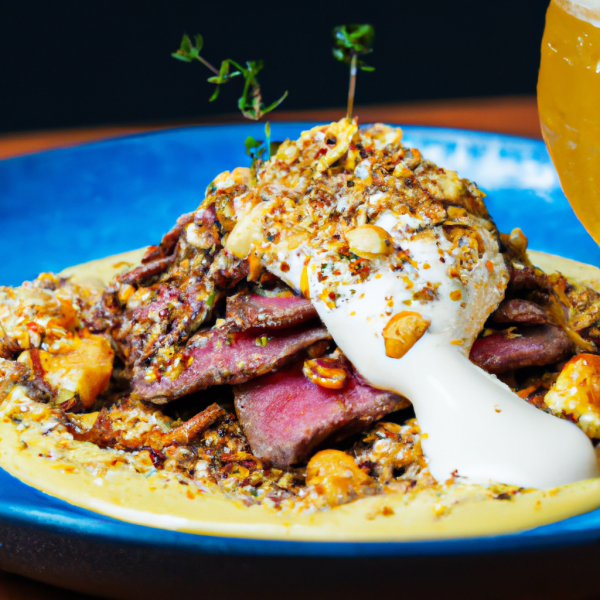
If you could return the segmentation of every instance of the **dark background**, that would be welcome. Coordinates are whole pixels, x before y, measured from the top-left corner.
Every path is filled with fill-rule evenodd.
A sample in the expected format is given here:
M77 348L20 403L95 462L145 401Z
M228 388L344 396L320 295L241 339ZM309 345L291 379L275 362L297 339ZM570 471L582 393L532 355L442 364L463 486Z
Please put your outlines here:
M349 1L219 0L0 0L0 132L148 121L176 121L234 112L241 85L239 78L226 86L216 103L207 102L213 87L205 81L209 71L199 63L187 64L173 60L169 54L178 48L182 33L203 33L205 40L204 56L214 64L227 57L240 61L263 58L266 68L260 79L267 103L289 89L289 96L281 109L323 108L344 105L347 85L347 69L331 57L331 27L346 22L371 22L376 28L375 52L368 59L377 71L358 75L357 104L370 104L444 98L477 97L534 93L539 62L539 50L548 0L506 0L494 3L481 0L377 0Z

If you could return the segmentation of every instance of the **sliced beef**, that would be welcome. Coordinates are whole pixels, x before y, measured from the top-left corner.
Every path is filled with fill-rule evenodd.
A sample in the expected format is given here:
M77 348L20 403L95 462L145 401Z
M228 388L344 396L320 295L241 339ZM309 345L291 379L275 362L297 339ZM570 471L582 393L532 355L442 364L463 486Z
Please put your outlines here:
M200 293L197 286L191 286L183 291L176 287L161 284L148 292L148 302L126 312L112 332L113 338L121 350L121 354L127 357L127 362L131 370L143 367L141 363L156 354L158 349L183 343L190 332L198 328L210 310L205 298Z
M169 256L173 253L181 235L185 227L194 221L196 213L192 212L180 216L177 220L175 226L164 235L159 246L150 246L142 259L143 264L151 263Z
M513 299L501 303L499 307L495 312L493 316L493 321L501 323L518 323L541 324L545 324L550 322L547 312L542 306L530 301L519 299Z
M145 370L140 370L133 378L133 393L137 398L162 403L170 401L190 393L207 388L213 385L242 383L268 372L274 368L283 364L293 355L322 340L331 338L324 327L313 324L305 324L285 329L250 329L240 332L227 327L215 328L195 335L178 358L185 367L174 379L164 375L149 381Z
M550 325L536 325L527 327L522 327L508 334L500 333L475 340L469 358L476 364L488 372L495 374L505 373L512 370L532 366L541 366L556 363L566 358L571 352L572 344L566 333L560 328Z
M100 302L82 316L84 322L93 332L108 331L115 341L121 359L125 362L129 374L134 374L141 369L160 367L164 357L181 351L189 339L211 315L215 303L230 289L246 276L248 271L247 261L239 259L222 247L214 205L208 205L179 218L176 225L164 236L160 245L149 249L143 259L141 266L121 275L105 292ZM158 364L142 364L142 362L156 358ZM193 232L187 229L193 225Z
M510 273L509 289L513 291L526 290L547 290L549 286L548 276L539 269L529 266L522 266L522 268L517 268L512 265L508 268Z
M231 287L238 283L247 273L247 262L238 259L224 249L214 256L195 252L184 245L182 249L184 258L178 257L167 271L152 285L138 287L137 294L143 293L141 300L132 305L120 306L114 299L119 293L112 290L112 300L108 305L115 306L111 327L111 334L130 373L136 376L139 372L163 367L164 359L183 350L189 339L211 315L216 301Z
M265 297L255 294L244 292L227 298L227 317L234 320L241 330L253 327L286 328L304 322L317 317L317 312L311 302L301 297L292 296L272 297Z
M117 277L119 283L140 285L149 279L161 273L174 263L176 257L172 255L149 262L131 270Z
M211 288L216 291L225 291L230 289L248 275L248 262L237 258L227 250L222 249L215 257L206 276L202 282L206 286Z
M237 413L254 455L267 460L280 468L304 461L312 450L326 440L334 442L362 429L395 409L404 399L391 393L375 389L363 382L352 372L343 389L329 389L315 384L305 377L302 371L302 361L298 361L291 367L271 373L235 388L235 404Z

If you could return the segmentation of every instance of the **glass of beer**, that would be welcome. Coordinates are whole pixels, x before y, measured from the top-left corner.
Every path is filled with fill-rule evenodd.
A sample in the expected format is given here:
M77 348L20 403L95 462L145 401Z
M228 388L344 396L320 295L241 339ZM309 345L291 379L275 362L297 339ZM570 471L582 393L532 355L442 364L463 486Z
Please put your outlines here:
M552 0L547 12L538 85L538 102L543 136L559 175L563 189L576 214L597 243L600 244L600 0Z

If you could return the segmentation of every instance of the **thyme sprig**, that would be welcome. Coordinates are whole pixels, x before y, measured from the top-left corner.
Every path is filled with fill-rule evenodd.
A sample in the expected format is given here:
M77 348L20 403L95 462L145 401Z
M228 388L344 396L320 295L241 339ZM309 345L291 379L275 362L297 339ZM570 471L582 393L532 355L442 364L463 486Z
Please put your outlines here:
M366 24L356 24L354 25L343 25L334 28L332 33L335 41L335 45L333 49L333 55L339 61L350 65L350 79L348 97L347 114L347 118L351 120L353 110L356 82L357 69L370 72L375 70L374 67L365 64L359 57L371 53L375 34L373 26Z
M263 116L276 108L288 95L287 90L278 100L267 106L263 103L260 85L258 81L257 76L264 67L263 61L246 61L245 67L230 58L222 61L219 69L216 68L204 58L200 54L204 44L203 37L198 34L194 36L194 41L187 35L183 36L179 49L171 55L182 62L191 62L196 59L211 70L215 75L208 78L208 82L215 84L216 88L210 99L211 102L217 99L221 86L239 75L243 76L245 82L242 94L238 101L238 107L244 116L251 120L258 120Z
M266 121L265 128L265 133L266 141L257 140L250 136L246 138L245 142L246 152L252 160L250 169L251 171L251 180L255 183L257 178L258 170L264 161L263 155L267 152L266 160L270 159L271 155L275 152L280 144L280 142L271 142L271 132L270 123Z

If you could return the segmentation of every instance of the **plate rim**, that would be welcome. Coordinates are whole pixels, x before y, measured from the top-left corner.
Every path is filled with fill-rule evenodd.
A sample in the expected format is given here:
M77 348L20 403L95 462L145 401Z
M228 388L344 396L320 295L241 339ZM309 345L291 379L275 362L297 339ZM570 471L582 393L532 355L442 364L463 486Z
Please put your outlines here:
M162 129L136 132L100 139L80 142L59 147L37 150L0 159L0 164L10 161L36 156L77 150L78 149L149 137L155 137L171 133L191 131L206 129L243 128L254 129L260 127L264 122L257 122L253 123L230 123L220 124L212 123L168 126ZM533 143L546 149L544 139L520 135L473 129L465 129L453 127L446 127L431 125L405 124L389 121L367 121L358 125L361 127L381 123L395 127L399 127L404 131L420 130L427 131L438 131L451 134L453 133L504 139L519 142ZM312 127L328 123L321 121L275 121L270 123L272 129L279 127L292 126Z
M230 555L243 555L323 557L338 558L364 556L373 557L440 556L456 554L531 552L546 548L566 547L600 540L600 525L548 533L541 532L547 525L518 532L493 536L403 541L304 541L196 534L151 527L118 520L69 503L26 484L0 467L0 479L11 478L13 487L30 495L30 502L15 506L4 501L0 491L0 519L18 526L33 526L69 535L95 537L125 543L207 553ZM24 160L56 153L73 153L93 147L118 144L177 133L185 133L209 129L215 131L220 129L249 130L261 127L262 123L209 124L183 125L133 133L61 147L35 151L2 159L0 163ZM523 144L545 150L544 140L523 136L459 128L385 122L390 125L401 127L406 134L423 132L433 136L438 132L447 137L458 135L513 144ZM274 130L280 127L310 128L325 123L322 121L276 121L270 124ZM584 514L557 522L562 523L591 514ZM36 507L37 501L42 503L41 509ZM97 527L89 527L95 521Z

